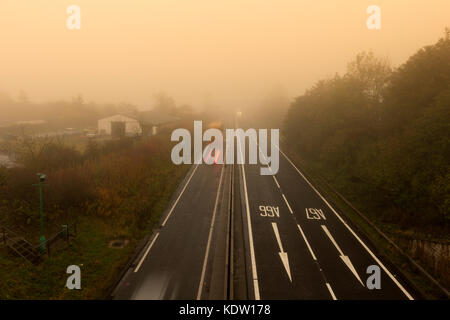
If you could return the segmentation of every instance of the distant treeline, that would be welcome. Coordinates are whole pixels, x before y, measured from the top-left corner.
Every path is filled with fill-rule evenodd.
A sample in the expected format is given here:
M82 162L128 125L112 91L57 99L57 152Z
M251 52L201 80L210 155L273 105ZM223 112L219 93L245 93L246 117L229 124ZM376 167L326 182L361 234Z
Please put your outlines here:
M14 99L5 94L0 94L0 117L1 121L0 125L5 125L9 123L13 124L19 121L24 121L43 120L51 124L57 124L61 126L89 126L96 125L98 119L118 112L132 113L136 112L137 108L130 104L125 103L119 104L106 104L102 105L91 102L86 102L81 95L74 97L69 101L64 100L39 104L29 101L23 92L18 99Z
M409 225L447 226L450 221L450 30L446 29L445 36L433 45L422 48L397 69L392 70L387 59L379 58L370 52L358 54L355 60L349 64L346 74L321 81L292 103L285 121L284 136L287 147L307 164L321 172L330 181L341 187L356 198L364 199L382 220Z
M86 101L81 94L75 96L70 100L62 100L43 103L35 103L30 101L24 92L20 93L18 98L15 99L4 93L0 92L0 127L10 125L14 125L20 122L42 120L49 125L53 127L92 127L97 125L98 119L116 114L121 113L133 116L138 114L138 106L125 102L119 103L112 103L102 104ZM152 108L158 111L172 115L184 118L191 116L194 111L192 106L184 104L177 106L173 98L164 92L157 92L153 97Z
M100 217L115 216L110 226L117 226L118 233L138 226L135 222L151 211L152 206L164 196L170 196L172 191L166 191L166 184L168 180L176 186L185 169L180 169L170 161L170 144L166 135L142 139L126 138L108 141L89 141L83 153L60 141L24 138L25 151L20 167L9 169L0 167L0 221L14 229L21 232L35 232L39 217L36 213L39 203L36 186L36 172L46 173L48 186L44 190L46 215L51 224L62 219L74 220L78 214L89 214Z

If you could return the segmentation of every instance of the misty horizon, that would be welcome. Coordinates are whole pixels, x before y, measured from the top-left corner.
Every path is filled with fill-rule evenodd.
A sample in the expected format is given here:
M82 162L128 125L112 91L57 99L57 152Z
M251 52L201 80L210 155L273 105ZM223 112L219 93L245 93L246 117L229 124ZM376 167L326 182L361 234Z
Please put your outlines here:
M141 109L151 108L154 103L152 96L158 92L167 92L179 105L188 104L199 109L219 107L244 108L260 104L267 92L276 88L292 100L320 80L344 73L348 63L361 51L372 51L378 56L387 57L395 68L421 47L432 44L442 36L447 22L446 10L434 10L438 6L443 8L449 5L447 1L436 1L433 7L421 1L379 1L383 24L381 30L367 30L365 22L367 18L366 9L371 3L367 1L349 1L337 7L331 0L314 3L259 1L212 3L206 1L177 3L159 1L149 4L133 3L125 5L101 1L94 3L81 0L77 2L81 9L81 30L68 30L65 25L67 1L55 5L50 1L27 4L27 10L23 10L23 1L6 1L2 6L4 31L2 50L0 92L16 99L23 91L30 101L41 103L70 99L80 93L87 102L106 103L130 103Z

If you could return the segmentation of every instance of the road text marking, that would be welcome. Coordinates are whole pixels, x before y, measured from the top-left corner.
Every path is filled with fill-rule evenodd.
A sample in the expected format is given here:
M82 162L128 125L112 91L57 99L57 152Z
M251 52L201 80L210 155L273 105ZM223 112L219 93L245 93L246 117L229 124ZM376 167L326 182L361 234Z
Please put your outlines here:
M308 184L324 202L344 225L350 232L358 241L369 254L386 273L391 279L407 297L410 301L415 299L409 293L399 282L392 274L384 265L367 246L359 237L347 224L328 202L318 191L301 172L295 165L279 147L275 145L281 153Z
M319 220L321 219L326 220L326 219L325 215L321 209L309 208L305 208L306 214L307 219L314 220Z
M275 217L275 215L279 218L280 216L279 207L271 206L267 206L261 205L260 207L259 205L260 215L260 216L265 217Z

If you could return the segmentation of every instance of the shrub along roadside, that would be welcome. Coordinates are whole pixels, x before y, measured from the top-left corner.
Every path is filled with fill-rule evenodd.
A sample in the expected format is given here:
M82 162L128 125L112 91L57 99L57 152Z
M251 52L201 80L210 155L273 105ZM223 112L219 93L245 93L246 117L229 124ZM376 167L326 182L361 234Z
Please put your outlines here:
M386 61L368 53L359 54L344 75L321 81L292 103L282 132L291 149L305 161L314 166L344 194L354 195L367 205L367 211L373 211L375 219L399 225L399 229L417 228L422 230L424 234L448 235L450 222L450 143L450 29L446 29L446 35L433 45L421 49L399 68L393 71L386 65Z
M313 164L308 162L301 158L293 152L289 152L285 145L285 150L296 165L305 173L312 184L325 196L332 206L336 209L355 226L358 231L368 238L375 247L375 254L385 262L392 263L407 281L413 285L412 292L416 299L447 299L446 295L439 287L435 285L406 258L402 255L368 223L355 212L355 210L342 200L340 196L335 193L336 188L343 188L339 185L323 176L323 171ZM402 247L403 240L406 238L423 237L423 230L414 229L400 230L396 224L378 220L371 209L366 211L360 208L370 208L354 193L347 191L346 200L350 200L353 206L359 208L368 219L379 229L407 253L407 248ZM434 274L430 270L426 270L442 285L444 282L439 274ZM423 267L425 266L420 261L415 260ZM436 235L440 238L443 235Z
M291 105L283 127L283 141L291 156L314 177L318 177L333 187L406 251L410 241L417 239L445 243L450 241L450 117L450 29L446 29L444 37L432 45L422 48L397 69L391 70L386 59L377 58L371 53L361 53L350 63L346 74L321 81L296 99ZM401 269L407 268L385 244L380 244ZM418 281L426 292L433 291L423 279ZM445 253L436 259L446 260ZM377 239L369 230L370 238ZM343 206L342 211L350 211ZM433 293L429 296L440 297ZM433 274L437 279L441 275Z
M116 146L96 146L95 151L91 145L76 163L37 168L30 165L7 172L0 179L2 205L2 220L32 236L38 239L38 227L34 200L36 191L31 185L36 179L35 175L36 169L48 173L48 186L45 191L48 231L58 228L63 221L78 221L78 235L70 244L70 248L56 251L40 265L34 266L8 254L4 248L0 248L0 273L2 277L0 284L0 299L97 299L106 297L107 291L132 255L137 244L146 234L150 232L170 200L171 196L189 168L185 166L176 166L171 163L169 138L164 136L147 139L116 142ZM66 290L65 283L67 278L66 267L73 264L80 265L82 274L82 290ZM108 242L114 239L129 239L128 245L122 249L108 248ZM17 213L17 208L22 208L22 212Z

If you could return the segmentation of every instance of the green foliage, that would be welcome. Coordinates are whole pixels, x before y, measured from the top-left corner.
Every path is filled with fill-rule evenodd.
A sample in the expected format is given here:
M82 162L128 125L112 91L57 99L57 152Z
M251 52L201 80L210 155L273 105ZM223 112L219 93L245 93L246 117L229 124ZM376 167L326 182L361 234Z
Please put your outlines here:
M450 221L450 161L450 39L448 34L434 45L421 49L403 65L392 73L386 60L377 58L370 53L359 54L350 64L346 75L321 81L292 103L285 124L284 135L292 149L308 162L317 165L331 179L353 187L353 193L370 200L372 208L378 208L380 218L409 225L432 225L446 227Z
M386 95L386 107L387 111L386 116L395 118L392 124L396 126L401 127L409 121L420 116L420 112L434 103L436 98L443 92L449 89L450 77L450 37L447 31L446 36L433 45L422 48L414 55L393 74L390 86Z

